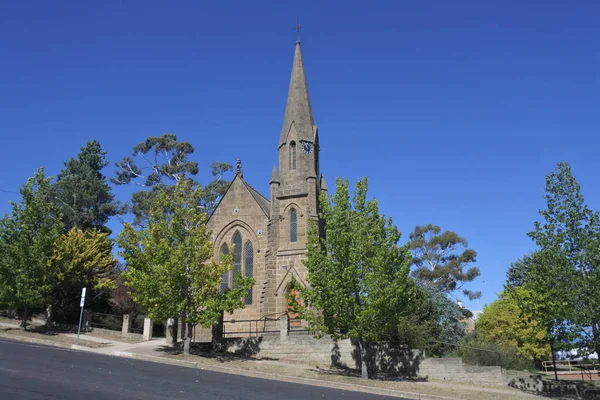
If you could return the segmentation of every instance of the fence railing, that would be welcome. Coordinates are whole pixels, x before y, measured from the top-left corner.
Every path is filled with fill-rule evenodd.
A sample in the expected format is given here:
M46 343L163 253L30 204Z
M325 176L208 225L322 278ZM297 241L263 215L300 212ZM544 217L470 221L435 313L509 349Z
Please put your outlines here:
M132 334L133 333L143 334L145 316L143 315L137 315L136 317L132 319L131 324L131 326L129 330Z
M228 338L237 337L241 335L248 337L257 337L269 333L276 333L280 332L279 326L277 329L268 329L268 322L279 322L279 318L286 313L273 313L264 316L258 319L236 320L235 319L223 321L222 330L222 338Z
M599 380L600 378L598 369L599 365L597 360L556 360L556 372L557 376L561 376L564 378L577 379L586 380ZM541 362L546 374L553 375L555 371L554 368L553 361L550 360Z
M118 331L122 330L123 321L123 317L120 315L99 313L97 312L92 312L90 316L90 321L89 325L93 328L99 328Z
M450 347L454 349L457 357L462 357L464 362L470 362L482 366L503 366L502 354L499 351L460 344L441 341L432 341L431 343Z

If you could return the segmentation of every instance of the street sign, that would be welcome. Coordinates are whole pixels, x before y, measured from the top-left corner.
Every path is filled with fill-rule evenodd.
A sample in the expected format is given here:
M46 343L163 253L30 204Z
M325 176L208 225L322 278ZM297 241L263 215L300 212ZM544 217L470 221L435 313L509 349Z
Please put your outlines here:
M85 286L82 290L80 303L80 307L83 307L85 302L86 290Z
M85 301L86 291L86 290L85 286L82 290L80 304L81 311L80 312L80 317L78 327L77 337L76 344L79 345L79 337L81 329L82 319Z

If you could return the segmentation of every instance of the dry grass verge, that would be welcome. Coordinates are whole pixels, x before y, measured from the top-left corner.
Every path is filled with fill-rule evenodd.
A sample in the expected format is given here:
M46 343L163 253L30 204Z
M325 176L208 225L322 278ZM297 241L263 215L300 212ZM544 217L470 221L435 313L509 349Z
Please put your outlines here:
M0 337L14 338L15 337L33 339L48 341L56 343L71 345L76 344L76 339L71 337L66 336L56 332L38 327L33 327L27 330L24 330L17 327L0 327ZM93 348L101 348L109 346L109 344L89 341L81 338L78 345Z
M537 398L541 397L527 394L507 386L487 386L442 382L410 381L372 380L364 381L345 370L338 370L325 366L313 366L302 364L290 364L274 360L239 359L234 357L186 355L171 351L166 353L164 357L183 361L196 362L199 368L206 367L226 368L245 371L253 373L262 373L288 377L295 377L328 382L359 385L365 387L393 390L418 394L439 396L470 400L519 400Z

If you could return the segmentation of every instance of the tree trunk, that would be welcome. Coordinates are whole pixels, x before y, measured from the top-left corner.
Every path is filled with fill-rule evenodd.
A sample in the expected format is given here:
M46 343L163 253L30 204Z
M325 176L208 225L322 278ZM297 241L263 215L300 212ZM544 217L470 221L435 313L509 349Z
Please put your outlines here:
M594 351L595 351L597 356L600 357L600 328L597 324L593 323L592 324L593 341L593 345Z
M556 364L556 358L554 348L554 338L552 335L552 333L550 333L550 346L552 355L552 359L554 372L555 380L558 381L558 378Z
M359 347L360 353L361 375L362 380L363 379L368 379L367 357L366 344L363 338L359 339L358 340Z
M21 322L20 327L26 330L27 330L28 312L28 306L26 305L25 304L24 308Z
M191 324L187 322L185 324L185 336L183 344L184 352L185 356L190 354L190 348L192 336Z

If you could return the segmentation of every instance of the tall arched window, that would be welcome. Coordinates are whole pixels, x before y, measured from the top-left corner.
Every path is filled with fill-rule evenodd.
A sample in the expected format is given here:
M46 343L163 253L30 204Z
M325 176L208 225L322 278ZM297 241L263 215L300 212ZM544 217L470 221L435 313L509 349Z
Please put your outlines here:
M290 144L290 170L296 170L296 143L292 141Z
M296 211L293 207L290 211L290 242L296 242L297 240L297 215Z
M223 292L229 287L229 271L225 271L223 274L221 283L220 287L220 291ZM225 255L229 254L229 248L227 244L223 244L221 248L221 260Z
M236 231L233 236L234 253L233 254L233 279L234 281L238 272L241 272L242 254L242 237L238 230Z
M244 267L244 277L253 277L253 247L252 243L248 241L245 245L245 249L244 252L245 256ZM252 287L245 298L245 304L248 305L252 304L253 297L252 294Z

